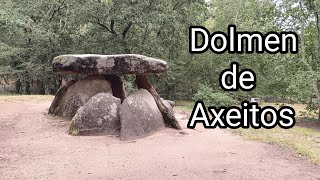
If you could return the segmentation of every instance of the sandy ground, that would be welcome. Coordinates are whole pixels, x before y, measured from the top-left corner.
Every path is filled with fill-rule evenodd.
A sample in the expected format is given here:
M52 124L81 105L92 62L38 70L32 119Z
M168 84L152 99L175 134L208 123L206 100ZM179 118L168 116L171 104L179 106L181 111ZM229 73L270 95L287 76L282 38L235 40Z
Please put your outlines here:
M124 142L119 141L117 137L99 136L87 136L77 137L68 135L67 131L69 123L59 118L45 115L51 102L0 102L0 179L106 179L316 179L320 180L320 166L315 165L304 159L296 156L288 150L272 145L244 140L240 137L232 134L226 130L198 128L194 130L185 129L184 133L171 129L167 129L152 136L138 141ZM179 109L176 113L182 124L186 127L188 115Z

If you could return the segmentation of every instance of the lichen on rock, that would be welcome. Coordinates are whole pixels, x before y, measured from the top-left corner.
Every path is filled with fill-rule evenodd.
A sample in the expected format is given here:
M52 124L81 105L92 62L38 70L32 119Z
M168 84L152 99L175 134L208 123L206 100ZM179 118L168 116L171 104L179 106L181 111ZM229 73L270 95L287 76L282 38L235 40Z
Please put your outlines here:
M144 89L139 89L127 98L120 107L121 132L121 140L132 140L142 138L148 136L165 128L165 126L163 118L152 95L148 91Z
M89 101L80 108L78 110L72 120L72 124L75 128L79 130L79 134L92 134L101 133L113 135L119 133L120 129L119 108L121 101L120 99L115 97L109 93L99 93L91 98Z

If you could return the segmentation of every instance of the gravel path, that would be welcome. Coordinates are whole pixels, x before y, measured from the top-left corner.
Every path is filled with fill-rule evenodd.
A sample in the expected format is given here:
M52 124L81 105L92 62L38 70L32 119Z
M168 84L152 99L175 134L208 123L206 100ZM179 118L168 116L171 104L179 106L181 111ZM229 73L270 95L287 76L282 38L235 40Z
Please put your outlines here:
M320 166L315 165L300 157L295 156L288 150L272 145L244 140L240 137L232 134L226 130L198 128L194 130L185 129L184 133L171 129L167 129L150 137L138 141L124 142L119 141L117 137L101 136L70 136L67 132L69 123L59 118L45 115L51 102L0 102L0 179L122 179L255 179L320 179ZM186 127L188 114L178 109L176 113L181 123Z

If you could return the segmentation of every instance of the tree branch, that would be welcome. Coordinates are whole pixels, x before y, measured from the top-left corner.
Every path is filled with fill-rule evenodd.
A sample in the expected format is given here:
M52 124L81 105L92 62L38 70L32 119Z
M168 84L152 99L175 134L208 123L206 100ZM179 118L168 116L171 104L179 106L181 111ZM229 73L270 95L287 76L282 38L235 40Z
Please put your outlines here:
M58 11L59 12L63 7L65 3L65 0L61 2L63 3L60 4L60 7L59 5L57 9L53 9L53 12L50 18L49 19L50 22Z
M111 28L108 27L104 24L100 22L99 18L95 18L97 19L97 22L96 23L110 33L115 35L116 37L117 35L117 34L114 29L114 20L111 20L110 27Z
M158 38L160 36L165 24L165 22L162 22L162 24L159 29L157 35Z
M124 39L126 36L126 35L133 24L132 22L129 22L123 31L122 35Z
M105 29L109 32L111 33L111 31L108 27L103 24L102 24L98 19L97 24Z
M178 2L174 5L173 10L175 10L179 8L187 2L184 2L180 3Z
M114 23L115 23L113 19L111 19L110 30L111 28L111 33L115 34L116 35L117 35L116 31L114 29Z

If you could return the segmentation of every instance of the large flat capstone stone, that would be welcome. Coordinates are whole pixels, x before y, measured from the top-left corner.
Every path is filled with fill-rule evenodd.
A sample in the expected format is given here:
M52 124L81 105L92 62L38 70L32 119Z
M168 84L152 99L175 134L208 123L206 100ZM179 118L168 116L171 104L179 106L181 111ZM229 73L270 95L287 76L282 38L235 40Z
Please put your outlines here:
M141 55L133 54L109 55L83 54L85 55L63 55L55 57L53 61L53 71L62 74L75 74L98 75L112 75L135 74L143 74L160 73L165 72L168 68L167 62L162 60L149 57Z
M148 91L144 89L139 89L131 95L125 99L125 101L120 106L121 133L120 134L121 140L133 140L143 138L161 130L165 128L165 126L163 118L152 95Z

